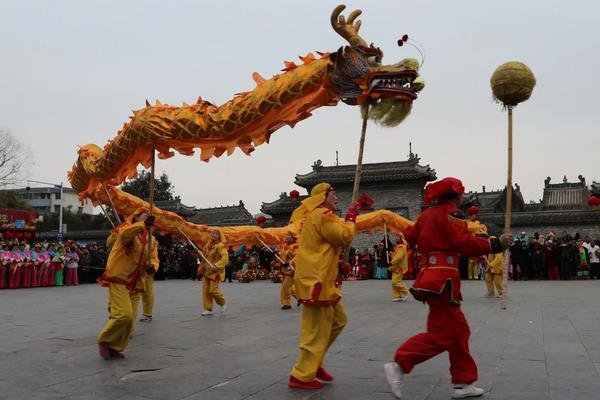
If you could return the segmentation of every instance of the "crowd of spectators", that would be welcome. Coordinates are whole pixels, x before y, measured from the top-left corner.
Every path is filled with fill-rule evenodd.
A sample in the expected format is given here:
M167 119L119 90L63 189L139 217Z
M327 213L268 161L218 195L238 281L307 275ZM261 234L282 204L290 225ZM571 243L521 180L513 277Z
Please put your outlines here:
M51 243L45 240L31 244L15 240L0 242L0 288L10 288L73 285L95 282L105 269L109 251L104 244L89 243L81 245L71 241L64 243ZM516 235L514 244L510 249L511 255L508 273L511 280L543 280L600 279L600 243L578 234L571 235L564 231L560 236L552 233L545 235L534 233L530 235L523 232ZM226 269L226 281L250 282L256 279L268 279L279 281L279 265L274 254L279 250L255 246L251 247L240 246L236 248L229 248L229 263ZM347 256L341 255L340 271L343 278L350 280L391 279L388 269L391 254L395 245L388 236L387 243L383 239L371 248L356 249L351 247ZM201 257L190 244L177 240L170 240L159 244L160 265L155 277L157 280L172 279L197 279L197 270ZM462 256L459 269L463 279L484 279L486 262L476 262L475 273L469 271L469 264L472 260ZM419 270L420 253L408 247L408 271L404 279L414 279Z

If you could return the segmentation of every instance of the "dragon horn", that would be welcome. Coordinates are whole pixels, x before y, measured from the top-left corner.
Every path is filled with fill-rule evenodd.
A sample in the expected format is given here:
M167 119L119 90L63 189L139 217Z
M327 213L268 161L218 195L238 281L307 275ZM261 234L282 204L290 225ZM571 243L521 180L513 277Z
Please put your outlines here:
M331 17L331 24L334 30L341 36L348 41L349 44L353 46L361 46L368 47L368 46L364 39L359 36L358 32L362 23L358 19L355 23L355 19L362 14L362 11L358 9L351 12L346 21L345 17L340 13L347 7L343 4L337 6L333 11Z

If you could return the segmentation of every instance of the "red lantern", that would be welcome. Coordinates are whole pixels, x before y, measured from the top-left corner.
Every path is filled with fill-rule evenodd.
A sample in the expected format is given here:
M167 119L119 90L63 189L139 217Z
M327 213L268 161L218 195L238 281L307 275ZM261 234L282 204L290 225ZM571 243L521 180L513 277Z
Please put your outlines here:
M467 211L469 215L476 215L480 212L480 208L475 205L471 205L473 206L468 207Z
M263 215L258 215L256 218L256 222L260 225L264 224L266 221L266 217Z
M600 197L597 197L593 195L588 198L588 205L592 206L593 207L600 205Z
M291 190L289 194L291 198L295 198L299 197L300 193L296 190Z

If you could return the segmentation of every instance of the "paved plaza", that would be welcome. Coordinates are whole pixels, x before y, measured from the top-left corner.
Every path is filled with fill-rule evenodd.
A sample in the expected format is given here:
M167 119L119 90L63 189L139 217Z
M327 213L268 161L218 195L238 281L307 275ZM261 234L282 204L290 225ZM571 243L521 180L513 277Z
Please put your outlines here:
M278 298L279 285L268 282L228 283L221 285L230 305L226 314L201 317L200 285L196 282L176 280L157 283L154 321L149 324L139 323L134 338L127 349L125 360L103 361L98 355L95 338L106 319L107 290L96 285L0 291L0 399L167 399L206 400L265 399L289 400L304 399L393 399L383 376L382 363L390 361L397 346L408 337L424 329L427 307L413 300L402 303L390 302L389 281L345 282L344 290L349 322L324 361L336 380L321 391L293 391L287 388L287 379L298 352L297 346L301 312L295 307L290 311L279 311ZM498 299L483 298L484 282L463 283L464 311L472 327L471 349L480 369L479 385L486 390L485 399L600 399L600 281L538 282L510 282L509 310L500 310ZM450 387L447 355L441 355L415 368L406 380L404 399L449 399Z

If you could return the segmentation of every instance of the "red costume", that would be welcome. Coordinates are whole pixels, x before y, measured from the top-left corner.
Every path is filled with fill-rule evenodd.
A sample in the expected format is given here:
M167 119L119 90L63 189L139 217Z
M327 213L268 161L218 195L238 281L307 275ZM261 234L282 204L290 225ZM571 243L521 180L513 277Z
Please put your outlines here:
M473 257L502 251L499 240L473 236L468 233L466 218L454 203L446 198L463 194L464 189L460 181L453 178L446 178L426 186L425 195L426 205L438 200L421 214L414 225L404 233L406 239L412 246L416 245L420 254L419 264L421 268L410 291L417 300L427 302L430 308L427 324L427 331L409 339L396 350L395 359L405 374L409 373L414 366L444 351L449 351L452 384L470 384L477 380L477 367L469 352L468 342L470 335L469 326L460 308L461 297L458 264L460 254Z

